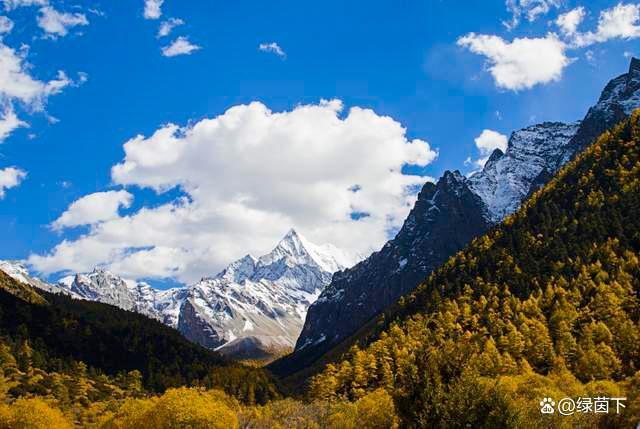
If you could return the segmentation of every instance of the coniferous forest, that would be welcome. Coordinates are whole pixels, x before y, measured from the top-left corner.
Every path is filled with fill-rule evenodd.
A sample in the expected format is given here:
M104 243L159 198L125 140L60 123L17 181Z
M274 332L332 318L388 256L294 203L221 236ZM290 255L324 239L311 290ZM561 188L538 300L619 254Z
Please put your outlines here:
M311 383L309 395L314 398L342 398L354 400L379 387L391 394L403 424L408 427L633 427L640 418L640 217L640 113L636 112L630 120L603 134L594 144L569 164L545 187L533 195L516 214L457 254L377 321L376 325L361 332L361 345L354 345L342 361L330 364ZM619 416L591 414L543 416L535 403L545 396L566 397L627 397L628 408Z

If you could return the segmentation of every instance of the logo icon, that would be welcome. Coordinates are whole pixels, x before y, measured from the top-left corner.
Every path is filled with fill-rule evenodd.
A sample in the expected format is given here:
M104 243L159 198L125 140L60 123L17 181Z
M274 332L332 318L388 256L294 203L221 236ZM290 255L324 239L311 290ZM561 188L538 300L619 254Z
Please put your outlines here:
M542 414L552 414L554 413L554 409L555 403L552 399L553 398L546 397L541 401L540 402L540 410Z

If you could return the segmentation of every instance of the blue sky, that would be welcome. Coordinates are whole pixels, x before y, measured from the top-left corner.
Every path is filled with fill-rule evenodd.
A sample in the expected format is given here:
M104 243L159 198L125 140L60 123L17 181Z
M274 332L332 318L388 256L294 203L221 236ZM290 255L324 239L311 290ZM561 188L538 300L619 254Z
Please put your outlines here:
M513 130L544 120L572 121L583 117L609 79L626 71L630 54L638 54L638 33L631 27L626 34L614 35L597 32L600 13L618 6L614 1L539 1L546 12L536 12L530 22L523 7L519 24L508 30L514 10L502 1L444 1L204 2L164 1L158 19L145 19L144 0L117 2L36 1L39 5L16 7L3 13L13 22L13 29L4 35L2 44L17 52L23 44L24 73L44 83L56 79L57 70L64 70L69 82L59 93L47 95L43 107L4 95L26 127L15 129L0 146L0 170L14 165L28 175L0 199L0 259L27 259L31 255L50 255L63 240L70 242L95 232L99 223L172 203L174 207L201 199L206 189L226 205L247 193L221 196L215 186L232 188L238 179L230 174L205 183L189 175L190 191L178 186L182 179L175 175L154 187L147 170L114 179L110 169L125 160L124 144L139 134L147 138L170 122L183 128L223 114L231 107L258 101L274 112L290 111L301 105L320 106L320 100L342 100L342 108L335 107L339 122L346 119L352 106L373 110L378 118L388 116L406 129L406 141L427 141L429 149L406 159L421 158L420 166L404 167L404 171L436 178L448 169L459 169L466 173L475 168L464 160L482 158L474 141L486 128L507 135ZM47 275L103 263L127 275L139 277L173 277L186 282L244 253L266 251L283 232L284 224L294 223L315 241L340 241L333 238L358 228L346 221L328 233L322 218L307 222L305 209L285 201L277 207L246 205L261 212L255 215L262 235L255 239L255 230L213 222L211 228L222 228L211 237L211 249L201 252L196 260L178 256L191 251L188 244L168 238L160 244L144 239L124 250L110 250L86 261L53 258L36 266ZM515 38L543 39L552 31L564 45L562 51L567 60L559 75L530 87L508 88L491 72L487 48L459 41L471 33L500 37L507 44ZM56 229L51 226L74 201L94 193L127 190L132 200L118 200L111 216L92 223L76 222ZM391 231L404 218L409 200L377 190L366 198L390 198L382 217L395 219L389 224L371 224L348 239L363 244L347 250L363 252L374 248L382 239L379 231ZM175 266L137 272L121 256L151 250L156 246L165 248L162 258L182 260ZM86 18L86 25L68 26L65 36L37 25L44 7ZM582 5L584 13L577 33L563 32L554 21ZM161 50L181 36L199 48L187 55L163 56ZM156 37L161 23L172 17L185 21L166 37ZM277 43L283 54L258 49L261 44ZM337 225L335 211L327 210L326 225ZM371 203L353 200L350 208ZM339 136L363 129L355 126ZM235 163L233 157L215 161ZM636 8L634 2L620 4ZM341 150L350 151L347 141Z

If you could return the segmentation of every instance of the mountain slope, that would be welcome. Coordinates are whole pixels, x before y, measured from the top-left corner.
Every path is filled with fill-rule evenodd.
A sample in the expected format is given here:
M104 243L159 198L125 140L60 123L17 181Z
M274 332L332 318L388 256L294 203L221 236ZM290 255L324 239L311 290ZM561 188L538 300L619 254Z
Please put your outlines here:
M559 168L590 143L600 132L613 126L635 107L640 107L640 62L634 58L627 73L612 80L606 87L597 104L590 109L584 120L573 124L545 123L525 128L512 134L505 155L496 150L482 171L468 178L462 178L460 186L470 192L448 192L447 200L458 198L457 203L449 202L448 207L465 207L463 215L442 211L443 217L436 228L459 232L452 241L449 234L434 233L427 218L417 217L418 223L426 219L426 225L417 228L423 236L414 241L391 240L384 248L356 266L335 277L334 282L328 286L326 292L310 310L294 353L271 367L278 374L289 375L311 364L333 347L347 338L390 303L417 286L421 278L412 273L427 274L474 238L518 208L524 199L554 176ZM390 246L394 254L414 254L415 258L408 258L399 275L393 267L393 257L380 258ZM477 202L470 206L464 202L470 200L469 193L474 195ZM414 242L423 242L422 247L412 248ZM335 315L342 315L343 319L335 323ZM452 174L447 171L439 183ZM426 184L423 193L434 185ZM349 313L359 313L349 317Z
M334 343L354 331L382 309L393 303L399 295L412 291L416 284L454 252L474 237L483 233L488 227L480 199L470 191L464 178L458 172L446 174L437 184L427 183L420 193L415 205L395 239L387 243L382 249L351 269L336 273L333 280L311 307L304 328L296 346L296 351L309 350L312 354L315 347ZM453 225L462 225L458 228L452 228Z
M169 387L200 383L209 386L217 386L242 399L250 399L247 395L250 389L255 400L262 401L278 396L278 391L266 373L231 363L217 353L205 349L186 340L175 330L147 317L106 304L73 299L65 295L35 290L0 271L0 335L14 343L28 342L40 358L33 362L45 371L58 371L81 361L94 370L112 376L136 370L140 371L144 387L151 391L163 391Z
M367 348L351 350L340 364L328 366L311 384L313 397L358 397L379 386L391 391L407 426L438 427L554 427L561 422L546 417L530 405L542 397L629 396L629 402L637 401L640 390L640 252L640 110L629 121L602 135L595 144L561 170L560 174L490 233L477 240L429 276L416 290L387 311L384 318L359 339ZM622 427L640 417L640 415L619 415L566 417L563 423L572 427Z

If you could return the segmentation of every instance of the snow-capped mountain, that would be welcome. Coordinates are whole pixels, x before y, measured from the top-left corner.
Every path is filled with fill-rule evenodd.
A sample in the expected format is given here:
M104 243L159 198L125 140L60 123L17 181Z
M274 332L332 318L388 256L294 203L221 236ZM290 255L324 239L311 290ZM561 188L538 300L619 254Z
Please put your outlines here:
M248 255L232 263L214 277L204 279L188 287L158 290L145 283L124 279L103 269L96 269L92 272L65 277L56 284L49 284L29 275L27 268L16 262L0 261L0 269L21 282L52 292L67 294L75 298L101 302L144 314L179 330L185 337L206 347L219 350L225 354L246 358L259 358L293 347L303 325L307 310L331 279L333 273L354 264L345 253L331 245L318 246L308 241L292 228L270 253L258 258Z
M44 290L51 292L57 292L56 287L45 282L35 277L31 276L26 266L18 261L14 261L0 260L0 270L4 272L11 277L21 283Z
M506 216L516 211L520 204L532 192L532 186L540 176L551 177L571 156L571 152L568 148L568 144L579 128L580 122L570 124L545 122L541 124L534 125L515 132L511 136L505 153L496 149L480 172L473 174L469 179L469 186L486 204L490 221L498 222Z
M412 290L435 268L491 226L516 210L531 193L549 181L562 166L594 141L596 137L625 118L634 110L640 107L640 61L633 58L628 72L610 81L603 91L596 105L591 107L583 120L569 124L549 122L531 126L515 132L511 135L505 154L498 149L492 154L482 170L466 178L457 173L446 172L436 185L429 183L425 184L413 209L396 237L385 244L383 248L352 268L337 274L316 302L310 307L304 327L293 354L273 365L271 369L283 375L310 364L315 359L353 333L403 295Z
M66 293L75 298L101 302L113 305L126 310L137 312L156 319L175 328L177 324L177 319L181 304L184 300L184 293L179 289L159 290L153 289L148 283L124 279L104 269L96 268L92 273L80 274L63 278L53 287L53 291Z
M215 277L204 279L189 288L187 297L181 311L177 329L187 337L210 348L220 349L224 353L252 356L293 347L302 327L308 309L331 279L334 272L350 266L351 262L345 254L332 246L316 246L291 229L271 252L257 259L248 255L234 262Z

